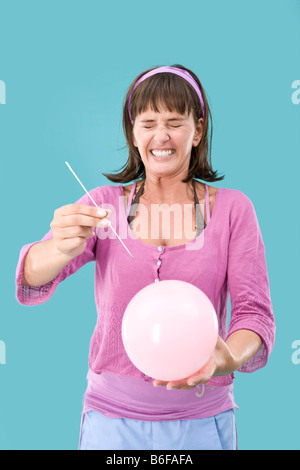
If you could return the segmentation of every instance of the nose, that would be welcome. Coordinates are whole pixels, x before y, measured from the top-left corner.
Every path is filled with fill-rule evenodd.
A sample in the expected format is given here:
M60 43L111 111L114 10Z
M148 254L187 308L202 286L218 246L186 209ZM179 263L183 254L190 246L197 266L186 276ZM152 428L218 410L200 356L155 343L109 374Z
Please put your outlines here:
M155 130L155 134L153 139L155 143L159 144L160 145L168 141L170 138L167 131L166 127L162 126L160 126Z

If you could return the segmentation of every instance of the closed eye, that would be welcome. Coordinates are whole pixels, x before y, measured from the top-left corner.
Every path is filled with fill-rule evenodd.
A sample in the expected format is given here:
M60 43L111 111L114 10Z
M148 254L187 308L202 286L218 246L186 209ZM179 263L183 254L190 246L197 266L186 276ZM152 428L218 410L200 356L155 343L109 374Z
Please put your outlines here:
M145 129L151 129L155 126L144 126ZM176 126L169 126L173 128L178 128L182 126L178 125Z

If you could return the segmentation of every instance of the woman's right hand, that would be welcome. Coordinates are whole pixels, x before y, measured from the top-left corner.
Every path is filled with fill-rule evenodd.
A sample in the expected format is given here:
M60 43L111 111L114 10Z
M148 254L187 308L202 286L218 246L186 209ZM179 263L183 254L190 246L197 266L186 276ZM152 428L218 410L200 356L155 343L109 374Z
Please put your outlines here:
M93 206L81 204L69 204L61 207L54 212L54 217L50 225L52 231L55 247L57 251L66 255L73 259L74 258L82 253L86 249L87 240L95 236L94 229L96 227L106 227L111 223L107 218L112 211L108 209L97 208Z

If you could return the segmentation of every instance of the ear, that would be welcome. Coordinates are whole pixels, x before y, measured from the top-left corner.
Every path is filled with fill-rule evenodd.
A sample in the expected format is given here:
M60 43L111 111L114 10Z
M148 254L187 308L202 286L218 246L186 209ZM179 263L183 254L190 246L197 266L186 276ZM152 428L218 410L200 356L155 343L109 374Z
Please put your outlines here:
M201 140L203 133L203 125L204 119L202 118L201 117L198 121L195 132L193 142L193 146L196 147L198 146Z
M134 133L132 130L133 140L133 145L136 147L138 147L136 141L135 136L134 138Z

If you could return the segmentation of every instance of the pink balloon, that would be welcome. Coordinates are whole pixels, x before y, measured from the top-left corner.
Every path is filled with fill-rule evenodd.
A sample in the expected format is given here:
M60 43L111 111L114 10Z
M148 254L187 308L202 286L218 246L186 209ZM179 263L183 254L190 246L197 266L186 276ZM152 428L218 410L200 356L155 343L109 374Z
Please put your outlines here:
M172 280L166 280L151 284L140 290L129 303L125 311L122 323L122 338L125 349L132 363L142 372L152 378L165 381L179 380L189 377L198 371L210 358L216 345L218 334L218 323L215 310L210 300L200 289L184 281Z

